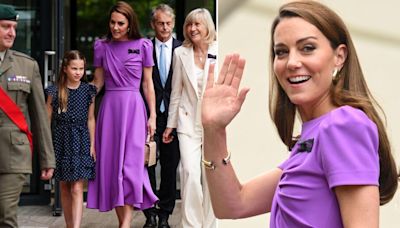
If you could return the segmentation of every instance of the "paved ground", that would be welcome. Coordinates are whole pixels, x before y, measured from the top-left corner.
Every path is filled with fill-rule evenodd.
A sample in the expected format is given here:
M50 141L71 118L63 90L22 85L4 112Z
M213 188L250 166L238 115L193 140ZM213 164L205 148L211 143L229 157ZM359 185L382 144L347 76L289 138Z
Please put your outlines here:
M18 213L18 221L20 228L58 228L65 227L64 216L52 216L52 208L49 206L20 206ZM101 213L96 210L88 209L85 208L83 214L82 224L81 228L118 228L118 221L114 210L109 212L103 212ZM180 200L177 200L176 206L174 212L170 217L169 222L172 228L177 228L181 220L181 215L180 211L181 205ZM145 221L145 217L141 211L134 211L133 219L131 227L134 228L142 228Z

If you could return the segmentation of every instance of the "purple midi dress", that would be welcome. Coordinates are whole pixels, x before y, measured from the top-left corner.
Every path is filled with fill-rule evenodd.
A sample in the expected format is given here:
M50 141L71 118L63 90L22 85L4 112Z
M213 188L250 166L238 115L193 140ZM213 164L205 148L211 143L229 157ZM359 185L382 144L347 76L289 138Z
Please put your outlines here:
M341 106L317 118L304 122L302 126L301 137L292 150L290 157L284 162L279 167L283 172L276 189L272 204L270 220L270 228L343 228L340 206L334 189L340 186L363 185L379 186L379 133L376 125L362 110L349 106Z
M153 48L151 41L147 39L142 39L115 42L117 41L96 40L94 47L94 67L103 67L105 86L106 91L100 106L97 118L95 138L95 148L97 156L96 167L96 178L88 183L87 207L97 209L101 211L108 211L118 206L130 205L137 209L141 210L152 207L154 203L158 200L151 188L147 171L144 162L144 148L147 131L147 114L143 99L139 90L142 76L143 67L150 67L154 65L152 56Z

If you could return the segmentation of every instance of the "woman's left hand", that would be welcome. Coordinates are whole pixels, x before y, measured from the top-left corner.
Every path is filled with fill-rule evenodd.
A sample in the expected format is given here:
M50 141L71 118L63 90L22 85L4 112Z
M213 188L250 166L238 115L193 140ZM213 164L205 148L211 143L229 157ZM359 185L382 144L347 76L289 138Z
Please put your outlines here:
M153 137L155 133L156 127L156 117L149 117L147 125L148 130L148 134L150 134L150 137Z

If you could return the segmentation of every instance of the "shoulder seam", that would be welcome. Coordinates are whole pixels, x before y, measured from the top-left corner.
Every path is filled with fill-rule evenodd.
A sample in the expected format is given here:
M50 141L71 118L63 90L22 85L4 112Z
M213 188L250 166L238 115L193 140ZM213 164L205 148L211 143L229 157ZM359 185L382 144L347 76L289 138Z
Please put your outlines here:
M28 55L24 53L17 51L15 51L13 50L12 54L17 56L22 57L29 59L33 61L35 61L35 59Z

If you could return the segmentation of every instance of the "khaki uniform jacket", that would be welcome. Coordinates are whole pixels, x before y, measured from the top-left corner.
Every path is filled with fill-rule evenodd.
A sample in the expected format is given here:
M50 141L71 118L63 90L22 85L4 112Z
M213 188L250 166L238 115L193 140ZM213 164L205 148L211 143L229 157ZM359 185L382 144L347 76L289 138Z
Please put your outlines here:
M55 168L55 161L50 128L41 78L37 62L30 57L22 53L8 49L0 66L0 83L3 89L19 107L23 113L32 132L33 136L34 153L39 153L39 157L41 169L46 168ZM12 122L4 112L0 108L0 173L32 173L32 158L30 148L29 141L25 133L21 132L17 126Z

